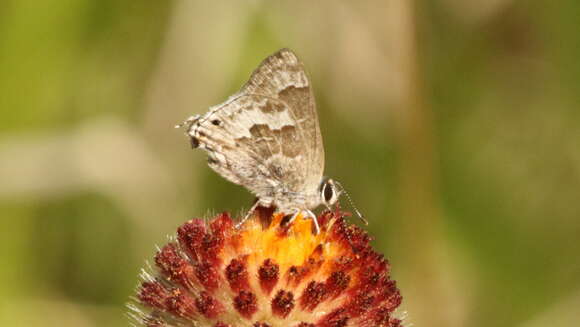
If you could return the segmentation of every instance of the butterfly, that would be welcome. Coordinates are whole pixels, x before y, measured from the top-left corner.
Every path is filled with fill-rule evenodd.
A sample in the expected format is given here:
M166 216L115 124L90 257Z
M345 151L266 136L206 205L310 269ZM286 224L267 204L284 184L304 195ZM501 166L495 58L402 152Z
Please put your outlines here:
M313 92L303 64L290 49L281 49L265 59L252 74L250 78L242 88L224 102L211 108L203 115L193 115L184 122L192 147L205 150L208 155L208 165L227 180L245 187L259 199L249 213L258 206L275 207L277 211L293 215L292 219L302 212L313 219L318 230L316 219L311 210L321 205L329 207L336 203L342 191L342 187L332 179L324 177L324 149Z

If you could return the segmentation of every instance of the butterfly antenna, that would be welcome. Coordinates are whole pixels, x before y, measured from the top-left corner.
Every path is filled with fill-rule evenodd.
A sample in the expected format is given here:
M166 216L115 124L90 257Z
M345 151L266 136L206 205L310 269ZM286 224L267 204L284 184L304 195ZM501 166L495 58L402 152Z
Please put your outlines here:
M335 180L334 183L336 183L341 189L341 191L342 193L343 191L347 198L349 203L354 210L357 215L362 222L366 225L368 225L368 222L354 204L354 203L351 198L347 191L344 188L339 182Z

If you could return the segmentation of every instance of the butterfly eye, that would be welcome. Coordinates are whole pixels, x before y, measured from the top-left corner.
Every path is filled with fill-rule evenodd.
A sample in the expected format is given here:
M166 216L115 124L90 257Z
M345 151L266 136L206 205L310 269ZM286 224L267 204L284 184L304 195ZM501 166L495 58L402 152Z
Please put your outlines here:
M329 181L324 184L322 192L323 193L324 201L329 204L333 204L335 200L335 193L334 186L331 181Z
M220 126L222 122L220 120L216 119L215 119L211 121L212 124L216 126Z

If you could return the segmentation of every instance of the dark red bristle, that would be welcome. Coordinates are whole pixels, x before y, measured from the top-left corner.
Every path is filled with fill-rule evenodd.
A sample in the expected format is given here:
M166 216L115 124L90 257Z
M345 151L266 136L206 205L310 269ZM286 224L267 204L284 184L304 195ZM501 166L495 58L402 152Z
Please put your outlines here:
M206 226L204 221L200 219L194 219L178 227L178 239L183 248L187 249L193 260L201 260L201 252L202 242L206 234Z
M346 217L350 217L352 213L341 211L339 207L338 206L333 210L327 210L322 212L317 218L318 218L318 222L321 229L322 230L328 230L328 226L331 221L339 222L339 224L341 219L342 220L344 224L344 218ZM332 223L331 226L333 225Z
M302 322L300 323L295 327L315 327L315 325L311 323Z
M194 260L200 261L202 260L214 263L218 263L219 257L218 255L223 247L225 240L225 235L228 218L227 215L224 219L213 221L210 227L213 233L208 233L207 228L204 221L199 219L195 219L181 226L178 230L178 239L183 248L187 249Z
M229 215L229 214L224 212L215 219L210 223L211 236L206 239L208 241L205 245L204 253L205 259L214 263L215 264L220 264L220 258L219 254L223 248L225 244L226 240L230 235L233 228L233 221Z
M365 252L365 256L364 260L367 264L366 265L373 268L375 271L380 272L384 274L388 273L390 267L388 262L384 257L384 255L374 252L370 251L366 251L368 252Z
M379 272L374 271L372 268L368 267L362 267L359 272L359 285L361 285L365 288L367 289L374 288L380 280L381 276Z
M351 229L351 235L350 244L352 248L353 252L358 253L370 249L370 242L371 238L366 232L358 227L352 225L348 227Z
M226 268L225 274L230 286L234 292L238 292L245 289L249 289L248 274L245 262L241 259L232 259L230 263Z
M382 306L369 313L369 314L364 320L363 324L368 325L382 327L397 327L401 326L402 321L398 319L391 316L393 310Z
M386 261L383 256L375 253L376 254L368 254L365 259L358 271L359 284L363 285L367 289L375 288L379 285L381 280L388 279L388 266Z
M170 295L169 291L164 288L160 283L156 282L143 282L140 287L137 297L142 304L158 309L165 310L166 308L165 304L167 299Z
M218 238L225 239L229 235L233 228L234 223L228 212L222 213L210 223L210 229L213 235L217 236Z
M370 248L370 238L366 232L359 228L353 225L347 225L342 217L338 222L334 224L332 232L332 238L336 240L349 247L355 254L363 251Z
M349 317L358 317L366 312L371 309L376 299L373 293L368 293L362 290L356 294L344 307L348 313Z
M331 275L326 281L325 283L329 298L334 298L342 293L346 289L347 289L351 279L349 275L342 271L334 271Z
M234 299L234 307L241 315L247 319L250 319L253 314L257 311L257 301L256 296L252 292L246 291L240 291Z
M190 319L194 317L195 311L195 301L192 297L178 289L175 289L170 297L166 301L167 312L168 311L176 315L181 317Z
M340 218L336 220L336 221L332 226L332 227L330 231L330 238L337 241L344 241L345 237L345 231L347 227L346 223L344 218Z
M380 307L376 309L369 313L368 318L364 320L369 322L374 326L390 326L389 323L391 311L387 308L383 307Z
M333 270L338 271L348 272L349 271L355 267L356 260L352 257L345 255L343 255L336 259L335 259L332 265Z
M220 321L219 321L212 327L232 327L231 325L224 323Z
M295 306L294 301L294 296L292 292L287 291L283 290L279 290L275 297L273 299L271 303L271 308L273 313L285 319Z
M387 300L387 307L392 310L393 310L399 306L402 302L402 297L399 290L398 289L395 293L390 296Z
M257 322L253 324L253 327L270 327L270 325L266 323L262 322Z
M203 238L201 245L200 252L202 257L204 261L210 262L215 265L219 264L221 260L219 254L224 245L225 240L218 235L205 234Z
M260 267L258 271L258 275L260 282L261 287L263 291L267 294L269 294L277 283L279 278L279 266L274 261L270 259L266 259Z
M300 304L302 309L311 311L315 309L318 304L322 302L325 298L327 294L326 288L324 283L317 282L315 281L311 281L303 292L300 298Z
M329 313L322 318L316 325L318 327L343 327L347 325L349 317L347 316L345 311L342 307Z
M223 307L220 302L211 296L206 291L202 291L197 299L196 299L195 303L197 310L207 318L210 319L214 319L223 311Z
M219 277L218 272L212 264L208 262L202 262L195 265L195 274L200 284L204 286L206 290L211 291L215 290L219 284Z
M326 228L328 224L329 221L335 217L333 213L329 211L325 211L318 215L317 220L321 229L322 230L326 230Z
M189 263L178 254L175 244L171 243L163 247L163 248L155 257L155 262L156 264L167 278L178 283L188 289L191 289L194 275L193 268Z
M401 300L399 291L396 287L395 281L391 280L384 276L384 280L382 280L377 288L377 297L380 302L386 301L390 303L395 307L399 305Z
M387 293L390 295L390 294L394 294L399 292L398 288L396 286L396 281L386 278L382 281L381 285L382 289Z

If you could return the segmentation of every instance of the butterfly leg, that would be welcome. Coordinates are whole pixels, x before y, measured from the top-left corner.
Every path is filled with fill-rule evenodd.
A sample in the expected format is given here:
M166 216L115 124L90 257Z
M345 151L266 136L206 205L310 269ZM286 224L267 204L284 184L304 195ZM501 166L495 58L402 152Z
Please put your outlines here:
M235 225L235 228L238 229L245 223L254 212L258 206L263 205L258 199L249 210L242 220Z
M316 215L310 210L306 209L305 210L301 209L295 209L294 208L295 212L288 222L288 224L292 223L297 217L300 214L304 212L305 213L304 217L312 219L315 227L316 233L317 236L320 232L320 228L317 219Z
M317 236L320 232L320 227L318 223L317 217L316 216L312 211L307 209L306 212L306 216L311 218L315 226L316 234Z

